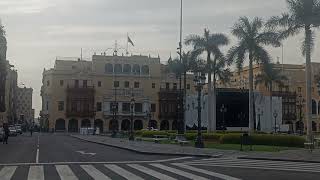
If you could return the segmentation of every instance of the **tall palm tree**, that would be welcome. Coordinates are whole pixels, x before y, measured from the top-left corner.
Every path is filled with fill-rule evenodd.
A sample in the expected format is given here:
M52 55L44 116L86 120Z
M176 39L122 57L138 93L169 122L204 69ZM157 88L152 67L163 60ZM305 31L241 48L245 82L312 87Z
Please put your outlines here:
M215 79L216 72L212 70L216 69L216 68L218 61L224 59L220 57L222 57L222 53L220 49L223 46L225 46L229 44L229 39L223 34L218 33L210 34L209 30L205 28L203 36L195 35L191 35L186 38L185 43L187 45L192 45L196 54L200 54L205 53L207 58L206 59L207 63L208 75L208 100L209 98L208 105L208 131L215 131L216 129L216 101L215 82L213 88L213 93L212 90L212 72L214 76L214 81L216 78ZM213 62L211 58L211 57L213 57Z
M314 29L320 27L320 0L287 0L288 12L284 13L280 16L275 16L271 18L268 22L268 26L271 28L275 28L279 27L281 34L280 38L286 38L290 36L294 36L304 30L304 40L302 44L302 53L306 59L306 65L305 69L306 77L306 99L307 111L306 115L307 127L307 134L310 141L312 135L311 112L311 55L314 45Z
M273 85L274 83L280 85L278 86L282 86L285 80L287 80L287 77L282 74L281 70L277 69L275 69L274 64L268 63L267 64L263 64L263 69L262 73L256 76L255 85L264 83L265 87L269 89L270 95L270 115L272 115L273 114L272 109L272 97Z
M263 29L264 23L261 19L256 17L250 22L247 17L241 17L237 23L236 23L232 29L232 34L237 37L239 41L237 45L233 46L228 52L227 59L232 62L235 62L238 69L242 69L245 60L248 55L249 57L249 127L250 131L254 131L254 114L253 80L253 62L261 63L259 62L266 63L270 62L270 57L268 53L263 46L266 45L272 45L277 47L281 45L278 39L278 34L270 30Z

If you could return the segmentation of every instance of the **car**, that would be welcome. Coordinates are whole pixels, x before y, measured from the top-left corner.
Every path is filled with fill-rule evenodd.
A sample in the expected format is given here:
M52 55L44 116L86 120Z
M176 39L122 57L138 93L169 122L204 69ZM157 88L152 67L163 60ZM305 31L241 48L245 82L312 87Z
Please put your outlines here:
M15 127L18 134L22 134L21 124L20 126L20 124L16 124Z
M0 141L3 141L4 135L4 131L2 127L0 127Z
M10 130L9 135L10 136L17 136L17 131L15 127L16 126L10 125L9 128L9 132Z

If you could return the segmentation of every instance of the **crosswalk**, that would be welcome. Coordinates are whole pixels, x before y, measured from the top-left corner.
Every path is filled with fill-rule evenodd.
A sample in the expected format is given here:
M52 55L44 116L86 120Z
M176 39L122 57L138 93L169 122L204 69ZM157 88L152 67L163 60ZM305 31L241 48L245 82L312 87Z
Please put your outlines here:
M204 166L209 167L207 166L214 167L221 167L236 168L257 169L271 170L286 171L305 172L309 172L320 173L320 164L318 163L296 162L280 161L260 160L246 159L228 158L210 158L208 159L194 160L184 163L186 165L199 167Z
M13 180L17 179L22 180L48 180L61 178L61 180L77 180L88 179L88 177L95 180L127 179L132 180L156 179L165 180L187 179L196 180L207 180L214 179L239 180L239 179L222 174L198 168L182 163L148 163L142 163L114 164L110 163L102 164L66 164L44 165L36 165L32 164L28 165L22 165L27 172L27 175L18 174L21 167L16 165L8 166L0 166L0 180ZM55 178L51 177L53 174L47 174L51 169L54 169L56 176Z

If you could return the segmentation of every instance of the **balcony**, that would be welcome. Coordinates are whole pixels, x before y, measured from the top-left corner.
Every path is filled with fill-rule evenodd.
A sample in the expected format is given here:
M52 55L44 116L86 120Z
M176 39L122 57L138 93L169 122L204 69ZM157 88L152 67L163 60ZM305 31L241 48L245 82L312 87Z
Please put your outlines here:
M69 117L93 117L94 115L94 96L95 90L93 86L88 86L84 87L67 87L66 92L67 97L66 100L66 116Z
M118 114L116 115L123 116L131 116L131 112L129 111L121 111L116 113ZM141 117L145 117L147 114L144 112L136 112L133 114L136 118L137 116ZM112 116L113 114L113 112L109 110L108 111L104 111L104 116Z

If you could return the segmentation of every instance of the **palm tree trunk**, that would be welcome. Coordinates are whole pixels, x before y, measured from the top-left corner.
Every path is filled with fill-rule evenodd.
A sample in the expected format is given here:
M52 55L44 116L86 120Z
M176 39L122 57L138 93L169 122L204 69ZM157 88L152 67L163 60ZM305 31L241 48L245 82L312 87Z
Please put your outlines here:
M187 87L186 83L187 85L186 81L187 77L185 76L187 76L186 69L184 69L184 90L183 105L183 109L184 113L183 124L182 122L183 126L183 133L187 132L186 131L186 93L187 89L186 85Z
M212 85L211 70L209 70L208 73L208 112L207 110L208 116L208 127L207 131L210 132L214 131L215 123L212 118L212 109L213 111L212 106ZM210 52L207 52L207 63L209 66L210 68L211 64Z
M273 108L272 99L272 87L273 85L271 80L270 85L270 90L269 88L270 96L270 101L269 99L270 103L270 118L271 116L270 120L271 124L275 124L271 122L274 122L272 121L273 115L272 106ZM274 128L275 130L275 127Z
M216 113L216 59L215 57L213 64L213 93L212 91L213 95L212 93L213 99L212 97L213 107L213 131L217 130L216 129L216 116L217 118Z
M311 32L310 25L306 25L305 28L306 47L306 65L305 69L306 77L306 111L307 131L307 136L309 141L311 141L312 136L311 109L312 106L311 101L311 51L310 46Z
M252 134L254 130L254 108L253 104L254 102L253 91L253 57L251 51L249 54L249 130Z

